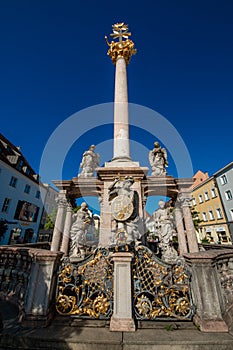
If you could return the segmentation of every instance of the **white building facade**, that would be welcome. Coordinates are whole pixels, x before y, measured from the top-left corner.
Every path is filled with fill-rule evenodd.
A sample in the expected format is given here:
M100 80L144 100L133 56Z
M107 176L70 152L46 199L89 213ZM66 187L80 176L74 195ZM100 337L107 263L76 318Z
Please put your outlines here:
M0 218L7 226L7 230L0 238L0 245L10 245L18 243L33 243L37 241L38 232L40 227L49 188L39 183L39 177L34 171L22 154L19 148L15 146L0 133ZM56 203L54 198L54 203Z

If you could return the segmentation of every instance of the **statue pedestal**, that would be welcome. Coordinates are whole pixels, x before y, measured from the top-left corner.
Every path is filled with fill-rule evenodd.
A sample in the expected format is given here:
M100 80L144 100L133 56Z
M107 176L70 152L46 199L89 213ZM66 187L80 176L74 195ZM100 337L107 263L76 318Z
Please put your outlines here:
M132 176L135 182L132 187L133 190L137 191L139 199L138 208L138 213L141 220L143 223L144 215L143 208L142 187L141 185L142 181L146 179L146 175L149 169L145 167L123 167L125 168L117 167L104 167L97 169L98 180L101 184L101 214L99 238L99 246L106 247L113 244L112 238L113 224L113 217L111 211L111 203L109 200L109 187L112 183L116 177L120 176L123 180L127 176Z
M134 321L132 317L132 299L131 276L131 262L133 257L132 253L123 252L113 253L114 269L114 306L113 315L110 322L110 331L130 332L134 332L136 330Z

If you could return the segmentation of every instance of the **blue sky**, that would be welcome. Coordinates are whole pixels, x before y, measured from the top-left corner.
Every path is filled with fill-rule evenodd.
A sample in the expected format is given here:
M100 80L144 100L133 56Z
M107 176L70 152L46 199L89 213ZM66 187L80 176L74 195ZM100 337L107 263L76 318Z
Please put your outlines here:
M200 169L211 174L232 161L233 91L233 2L229 0L173 0L112 2L108 1L46 0L6 0L0 2L0 28L1 44L0 67L0 97L1 131L14 145L20 145L23 153L33 167L38 172L43 151L50 137L56 128L69 117L91 106L113 102L114 76L114 67L106 53L108 49L103 36L111 34L111 24L123 21L128 24L138 52L132 59L128 69L129 102L148 108L162 115L177 131L185 144L190 155L194 172ZM68 179L77 174L83 151L93 143L97 145L97 151L102 151L101 162L107 161L111 150L112 126L113 116L109 115L109 124L99 129L92 129L92 121L88 122L87 133L78 136L78 140L72 144L65 160L62 177ZM138 142L139 148L134 153L142 165L148 166L147 150L153 147L154 135L160 136L157 124L145 119L145 124L150 123L151 135L132 127L131 131L132 139ZM176 166L169 150L169 174L177 176ZM85 112L78 119L81 124L86 117ZM54 164L58 152L54 149ZM101 127L101 115L97 115L100 123ZM49 175L43 180L50 181Z

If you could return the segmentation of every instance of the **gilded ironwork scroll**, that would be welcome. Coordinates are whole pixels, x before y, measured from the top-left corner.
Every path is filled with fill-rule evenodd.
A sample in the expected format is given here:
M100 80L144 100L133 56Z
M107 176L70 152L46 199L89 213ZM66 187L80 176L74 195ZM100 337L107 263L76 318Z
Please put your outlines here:
M138 246L135 250L135 257L132 269L132 274L134 283L133 300L133 305L136 318L142 320L168 319L184 320L188 320L192 318L194 312L194 308L192 301L190 287L190 275L183 265L181 261L173 265L164 263L159 259L147 248L143 246Z
M57 312L62 315L75 315L81 317L100 319L109 319L112 313L113 295L113 287L112 283L113 267L109 252L107 249L102 248L100 249L96 249L90 257L79 263L71 262L69 258L65 258L59 271L57 292L56 307Z

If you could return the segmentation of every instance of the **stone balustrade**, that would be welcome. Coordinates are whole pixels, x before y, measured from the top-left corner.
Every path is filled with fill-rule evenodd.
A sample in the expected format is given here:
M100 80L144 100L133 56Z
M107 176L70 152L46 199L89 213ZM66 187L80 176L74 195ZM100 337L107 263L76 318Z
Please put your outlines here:
M184 254L185 261L189 268L192 275L191 290L192 288L193 299L196 310L194 318L194 322L199 326L201 331L208 332L227 332L232 329L233 321L233 250L227 249L223 249L221 250L211 250L194 253Z
M41 321L46 323L52 315L52 302L56 286L56 273L58 264L63 253L55 253L47 250L23 247L11 246L0 246L0 298L10 301L17 305L19 308L19 319L25 322L29 319L30 323L33 321Z

